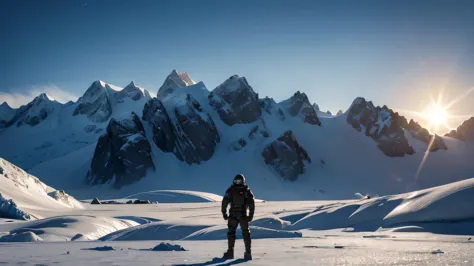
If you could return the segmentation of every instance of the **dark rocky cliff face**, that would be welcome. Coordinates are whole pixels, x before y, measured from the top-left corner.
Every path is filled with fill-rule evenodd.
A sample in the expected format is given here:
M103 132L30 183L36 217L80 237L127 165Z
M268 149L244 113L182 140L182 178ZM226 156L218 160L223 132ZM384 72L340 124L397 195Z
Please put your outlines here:
M261 115L261 109L258 96L253 90L245 78L234 75L213 90L209 96L210 105L217 111L221 119L228 125L252 123L258 119Z
M388 156L393 157L401 157L405 155L410 155L416 153L409 144L408 140L405 135L405 132L410 133L414 138L422 141L429 145L433 137L434 140L430 150L433 152L441 149L446 150L447 148L442 138L431 134L417 123L413 121L407 122L406 118L402 116L385 106L381 107L372 105L373 103L362 98L357 98L353 103L347 115L347 121L352 127L370 137L379 143L378 147Z
M172 120L166 109L163 105L161 101L155 98L147 102L144 109L143 120L147 121L151 126L153 131L153 139L156 145L164 152L173 152L177 158L190 164L197 163L209 160L213 155L217 145L220 141L220 137L214 121L211 117L202 107L198 101L188 94L183 100L178 102L173 108L172 113L175 117L176 121Z
M267 145L263 151L262 155L266 164L273 167L284 179L287 179L292 181L297 180L298 175L305 173L305 165L312 162L308 154L295 137L291 131L287 131L276 140Z
M155 169L151 155L151 148L150 144L146 138L145 131L139 118L134 112L129 117L118 119L111 119L108 125L106 133L99 138L89 172L86 178L86 182L93 185L97 184L112 183L116 188L136 182L146 176L148 170Z

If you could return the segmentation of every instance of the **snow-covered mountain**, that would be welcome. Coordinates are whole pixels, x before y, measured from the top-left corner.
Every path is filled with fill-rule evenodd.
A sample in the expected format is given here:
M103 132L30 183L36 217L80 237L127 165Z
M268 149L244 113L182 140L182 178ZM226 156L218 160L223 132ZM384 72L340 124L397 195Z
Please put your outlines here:
M13 117L9 120L8 125L12 125L14 124L18 127L24 125L34 126L38 124L44 120L52 113L56 110L60 109L62 105L54 100L53 98L44 93L34 98L33 101L26 105L19 108L15 113Z
M27 220L41 218L33 212L39 209L50 209L83 208L79 202L62 190L57 190L48 186L35 177L27 173L18 167L1 158L0 159L0 218L9 218Z
M157 94L158 98L162 99L168 95L172 93L177 89L196 84L196 82L190 78L190 77L187 72L183 73L179 73L175 70L171 70L173 71L168 75L163 84L159 89Z
M15 110L9 106L7 102L3 102L0 106L0 129L6 127L8 123L13 117L15 114Z
M414 121L409 121L386 106L379 107L362 98L357 98L345 113L340 112L335 116L320 111L304 92L297 92L288 99L278 103L270 97L259 97L245 77L233 75L211 91L201 82L195 83L187 73L179 73L174 70L166 79L156 98L152 98L146 90L131 83L123 89L101 81L94 82L77 102L63 105L39 96L45 103L51 103L54 108L41 108L48 116L41 116L28 126L10 126L0 131L0 155L27 170L49 184L66 189L72 194L86 197L105 196L115 197L157 189L192 189L221 194L236 173L243 172L258 195L267 199L303 199L352 198L355 192L378 194L393 194L440 185L468 178L474 173L474 166L469 159L474 155L474 148L463 141L467 137L458 138L434 136ZM421 171L419 167L433 138L433 144ZM472 131L458 129L462 136L470 136ZM30 116L20 116L16 121L31 121ZM39 106L33 102L28 105Z

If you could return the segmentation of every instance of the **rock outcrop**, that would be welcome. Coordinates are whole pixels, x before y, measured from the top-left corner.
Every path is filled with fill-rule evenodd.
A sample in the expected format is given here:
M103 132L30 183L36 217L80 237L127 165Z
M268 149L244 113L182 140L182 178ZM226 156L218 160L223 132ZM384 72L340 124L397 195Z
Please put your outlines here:
M270 115L275 115L282 121L286 119L286 117L283 111L274 100L274 99L268 97L264 97L266 98L260 99L260 106L263 111Z
M145 177L149 169L154 169L155 167L152 160L150 144L146 138L145 131L139 118L135 113L131 113L131 115L120 119L111 119L107 127L107 132L99 138L89 172L87 173L86 182L93 185L107 183L112 183L116 188L136 182Z
M186 99L177 103L174 108L174 112L176 119L176 133L178 142L176 155L180 159L190 164L209 160L213 155L217 145L220 141L220 137L215 123L211 117L191 95L187 94Z
M217 111L220 117L227 125L231 126L235 124L247 124L256 121L261 115L261 109L258 94L256 94L245 78L234 75L225 81L211 92L209 96L210 105Z
M303 174L305 170L305 165L312 162L308 154L297 140L291 131L287 131L280 137L266 146L262 154L264 160L267 165L271 166L285 179L293 181L297 179L298 175Z
M443 150L447 150L447 147L443 139L439 136L435 134L435 135L430 134L428 130L420 126L418 123L411 119L406 127L406 128L414 138L422 141L429 145L430 145L430 152L434 152L441 149Z
M172 152L175 150L176 142L176 135L174 126L166 109L158 98L154 98L145 103L142 119L150 124L153 131L153 140L156 145L164 152Z
M321 126L321 123L315 109L313 105L310 103L308 98L305 93L300 93L302 92L297 91L292 97L285 101L281 103L286 109L289 114L294 117L298 116L301 117L304 122L308 124Z
M372 102L368 102L363 98L356 98L347 114L347 122L352 125L352 127L370 137L378 142L378 146L385 155L392 157L401 157L405 155L410 155L415 153L414 149L410 146L406 137L404 128L407 126L407 122L405 118L395 113L386 106L380 107L375 107Z
M474 117L472 117L462 123L456 130L453 130L446 134L446 136L458 139L464 141L470 141L474 140Z
M143 120L147 121L151 126L153 131L153 139L156 145L164 152L173 152L177 158L190 164L197 163L209 160L213 155L217 145L220 141L220 137L215 123L211 117L202 107L199 102L187 93L182 99L178 100L170 107L175 119L171 118L163 104L159 99L153 99L147 102L144 109Z

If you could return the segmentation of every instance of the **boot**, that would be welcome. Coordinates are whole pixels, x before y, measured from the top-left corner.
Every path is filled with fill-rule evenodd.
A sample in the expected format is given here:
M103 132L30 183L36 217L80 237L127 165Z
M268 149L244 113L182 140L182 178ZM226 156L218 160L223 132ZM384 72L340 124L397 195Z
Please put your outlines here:
M234 232L234 234L230 233L227 234L228 242L228 249L226 253L225 251L223 258L228 259L233 259L234 257L234 248L236 237Z
M233 249L229 249L224 253L223 258L224 259L234 259L234 251Z
M252 260L252 256L251 252L247 251L244 253L244 260Z

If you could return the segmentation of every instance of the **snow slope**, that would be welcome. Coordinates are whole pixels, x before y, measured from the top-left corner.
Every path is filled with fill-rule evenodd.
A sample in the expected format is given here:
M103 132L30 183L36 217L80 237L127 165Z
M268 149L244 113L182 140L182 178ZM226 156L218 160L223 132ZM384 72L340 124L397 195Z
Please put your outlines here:
M58 191L50 187L43 183L37 178L27 173L18 167L0 158L0 192L1 198L8 200L13 200L15 209L20 213L25 210L29 215L28 219L40 218L41 216L35 214L38 210L63 209L77 208L82 209L83 205L63 191Z

